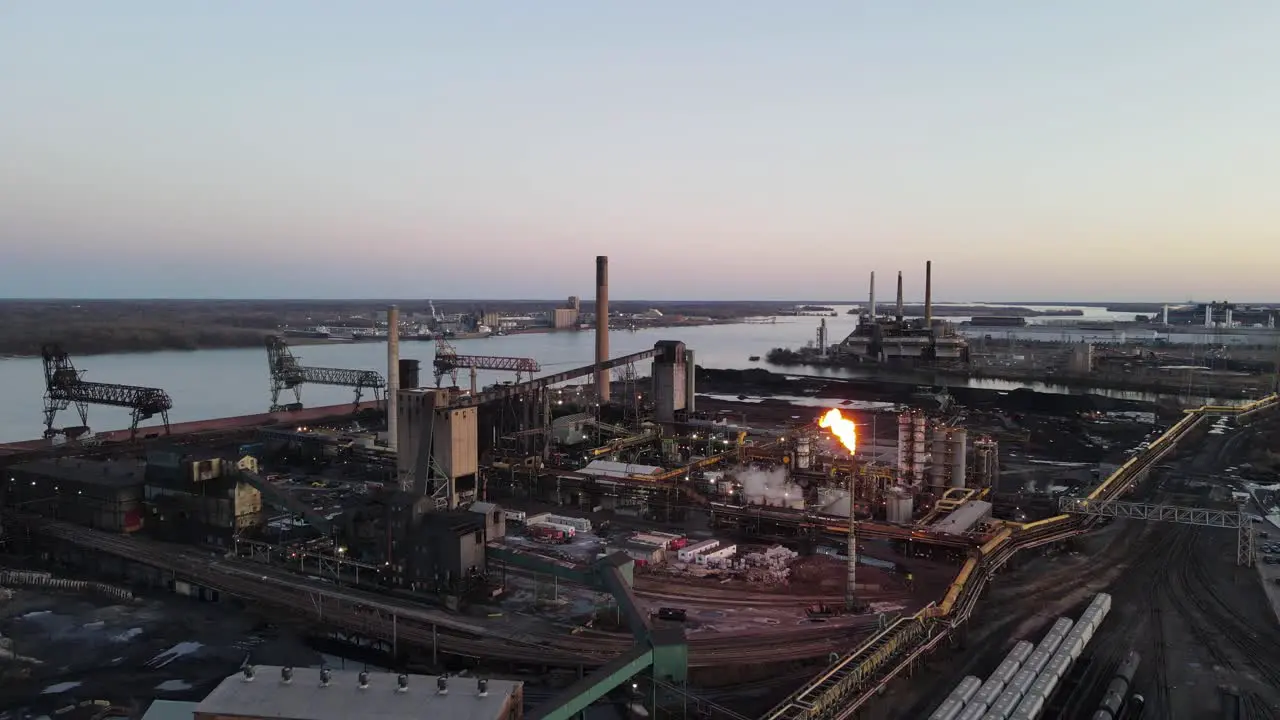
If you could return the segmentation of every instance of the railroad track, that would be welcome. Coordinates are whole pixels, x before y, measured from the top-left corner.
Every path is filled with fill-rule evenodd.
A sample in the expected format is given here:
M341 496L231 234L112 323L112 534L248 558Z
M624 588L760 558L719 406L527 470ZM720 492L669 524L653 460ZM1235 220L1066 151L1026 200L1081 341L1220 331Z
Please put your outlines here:
M372 593L319 583L264 565L238 560L213 560L209 555L140 539L123 537L63 524L45 522L45 532L80 545L128 558L187 578L228 595L265 603L296 612L317 602L315 598L330 598L331 607L311 607L323 620L341 629L460 654L523 662L540 666L593 667L605 664L634 645L628 634L584 638L570 635L525 633L511 628L494 628L477 625L425 607L411 607ZM854 624L800 628L784 623L774 631L689 640L689 667L714 667L770 661L798 661L828 656L831 652L844 652L878 623L875 615Z

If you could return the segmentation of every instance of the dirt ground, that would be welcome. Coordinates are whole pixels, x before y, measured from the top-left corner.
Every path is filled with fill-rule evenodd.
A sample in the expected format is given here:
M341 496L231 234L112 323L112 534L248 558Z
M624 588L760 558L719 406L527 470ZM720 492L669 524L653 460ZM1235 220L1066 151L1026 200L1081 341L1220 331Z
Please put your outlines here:
M325 660L293 634L256 621L229 606L170 598L114 603L87 595L54 595L16 589L11 598L0 602L0 634L10 641L9 650L35 662L9 660L0 665L0 710L14 713L23 709L38 717L77 701L105 699L118 706L144 708L153 699L200 700L225 677L236 672L247 659L256 664L287 664L302 667L317 666Z

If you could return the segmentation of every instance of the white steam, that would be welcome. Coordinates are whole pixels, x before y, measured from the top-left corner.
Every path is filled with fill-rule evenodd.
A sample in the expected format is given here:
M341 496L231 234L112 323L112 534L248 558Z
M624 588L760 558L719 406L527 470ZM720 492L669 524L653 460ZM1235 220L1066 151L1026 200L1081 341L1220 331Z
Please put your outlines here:
M748 503L776 504L803 498L803 489L797 485L788 481L785 468L773 468L764 470L748 467L741 467L734 470L733 474L741 484Z

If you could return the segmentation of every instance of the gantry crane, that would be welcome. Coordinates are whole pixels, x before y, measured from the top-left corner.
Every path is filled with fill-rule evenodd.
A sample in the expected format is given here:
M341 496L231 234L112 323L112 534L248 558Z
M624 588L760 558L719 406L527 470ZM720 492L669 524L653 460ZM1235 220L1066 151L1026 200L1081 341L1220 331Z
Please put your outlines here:
M382 392L386 385L385 379L377 371L302 366L283 338L279 336L269 336L266 340L271 386L271 412L301 408L301 384L312 384L354 388L354 404L357 410L365 389L371 389L376 400L382 401ZM279 404L279 396L283 390L291 390L296 402L286 407Z
M473 395L477 393L477 370L491 370L516 372L516 383L521 382L523 375L527 373L531 380L533 374L541 371L541 366L536 360L529 358L493 356L461 355L446 339L438 338L434 362L435 386L440 387L444 374L450 375L453 385L457 384L458 369L470 369L471 391Z
M42 356L46 389L44 401L45 438L51 438L63 432L53 427L57 413L75 404L82 426L87 427L87 412L89 404L128 408L132 410L131 439L136 437L139 422L160 414L167 435L170 429L168 412L174 404L164 389L84 381L68 355L57 343L42 345Z

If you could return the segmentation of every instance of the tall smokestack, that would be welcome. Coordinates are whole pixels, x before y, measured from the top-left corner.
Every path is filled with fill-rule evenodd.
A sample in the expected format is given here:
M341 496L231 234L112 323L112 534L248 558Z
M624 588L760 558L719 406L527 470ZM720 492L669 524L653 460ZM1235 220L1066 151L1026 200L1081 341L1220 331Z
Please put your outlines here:
M397 305L390 305L387 311L388 332L387 339L387 385L386 389L387 429L388 436L387 443L388 448L395 451L398 444L398 416L399 362L399 314Z
M904 318L903 276L902 271L898 271L897 280L896 315L896 319L900 325Z
M609 358L609 338L608 271L608 256L596 256L596 270L596 375L595 379L599 403L604 404L610 401L610 383L611 373L602 366Z
M931 261L926 261L926 271L925 304L925 322L926 328L932 328L932 291L931 268L932 264Z
M870 274L869 312L869 319L874 322L876 315L875 282L875 273L873 270Z

